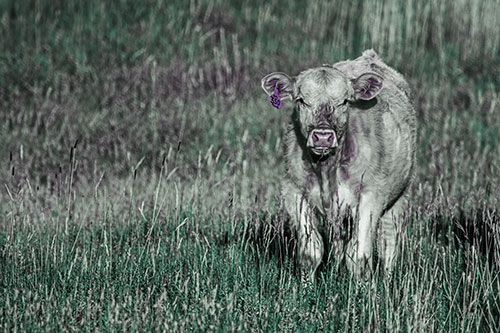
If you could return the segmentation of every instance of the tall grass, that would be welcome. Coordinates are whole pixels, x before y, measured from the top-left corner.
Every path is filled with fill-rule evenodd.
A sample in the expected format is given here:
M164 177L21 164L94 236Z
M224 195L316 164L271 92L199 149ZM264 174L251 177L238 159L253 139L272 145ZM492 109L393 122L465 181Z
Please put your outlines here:
M77 2L39 0L34 2L0 2L0 204L2 219L0 226L0 326L5 330L221 330L279 330L498 331L500 326L500 232L498 224L499 168L499 34L500 7L497 1L354 1L308 2L292 1L153 1ZM411 190L412 204L405 218L408 225L393 276L387 277L377 269L368 280L353 280L342 263L325 262L314 285L306 289L297 281L293 234L287 228L279 197L280 181L284 175L282 138L289 116L286 107L279 112L270 107L260 88L260 77L274 70L294 75L307 67L357 57L365 48L374 48L386 62L401 71L412 85L419 123L417 176Z

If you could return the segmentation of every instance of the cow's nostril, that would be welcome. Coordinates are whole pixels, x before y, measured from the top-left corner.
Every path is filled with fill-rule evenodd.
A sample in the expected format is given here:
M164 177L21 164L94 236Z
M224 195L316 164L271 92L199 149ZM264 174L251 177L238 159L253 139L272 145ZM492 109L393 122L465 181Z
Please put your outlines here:
M329 148L334 147L335 143L335 134L333 130L327 129L316 129L311 132L311 133L309 137L309 145L312 146L319 148Z

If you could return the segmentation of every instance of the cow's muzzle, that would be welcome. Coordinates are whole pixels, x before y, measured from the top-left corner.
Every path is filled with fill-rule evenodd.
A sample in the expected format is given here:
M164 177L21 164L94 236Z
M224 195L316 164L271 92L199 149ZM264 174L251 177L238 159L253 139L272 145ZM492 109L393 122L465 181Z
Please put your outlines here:
M307 142L307 146L311 148L314 153L319 155L323 155L327 153L332 149L338 146L337 138L334 130L330 129L320 128L316 128L311 131L308 138Z

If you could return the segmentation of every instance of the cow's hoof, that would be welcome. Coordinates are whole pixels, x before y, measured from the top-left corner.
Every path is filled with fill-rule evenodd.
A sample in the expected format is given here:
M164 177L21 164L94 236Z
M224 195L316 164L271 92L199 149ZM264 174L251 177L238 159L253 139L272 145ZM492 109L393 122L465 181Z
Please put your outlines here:
M372 269L371 261L372 263L371 257L368 258L366 257L357 258L356 269L355 273L357 277L362 278L367 278L371 277Z
M304 268L302 269L300 274L301 274L300 278L302 286L306 288L308 288L312 286L314 282L315 278L315 272L310 269Z
M370 259L368 258L359 258L354 261L352 260L347 260L347 265L348 269L356 278L360 278L362 279L371 277L372 269L371 270Z
M346 257L346 264L349 271L354 275L359 278L365 278L371 276L372 268L372 260L371 256L361 255L360 257L357 252L356 244L354 241L350 241L347 246Z
M357 261L357 242L351 239L348 243L347 246L345 256L346 264L349 271L353 273L356 269Z

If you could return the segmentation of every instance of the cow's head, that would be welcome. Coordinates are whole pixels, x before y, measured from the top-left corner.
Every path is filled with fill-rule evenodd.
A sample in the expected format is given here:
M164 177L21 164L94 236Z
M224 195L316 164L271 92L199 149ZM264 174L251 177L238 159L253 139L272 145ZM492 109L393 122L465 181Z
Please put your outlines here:
M354 79L349 78L335 68L325 66L307 70L301 73L297 77L291 78L284 73L277 72L266 75L262 80L262 87L267 94L271 95L276 91L281 99L291 98L295 105L294 111L302 134L306 140L307 147L316 155L326 155L333 151L339 146L339 142L347 130L349 110L351 103L371 100L380 92L383 85L383 78L378 74L367 72Z

